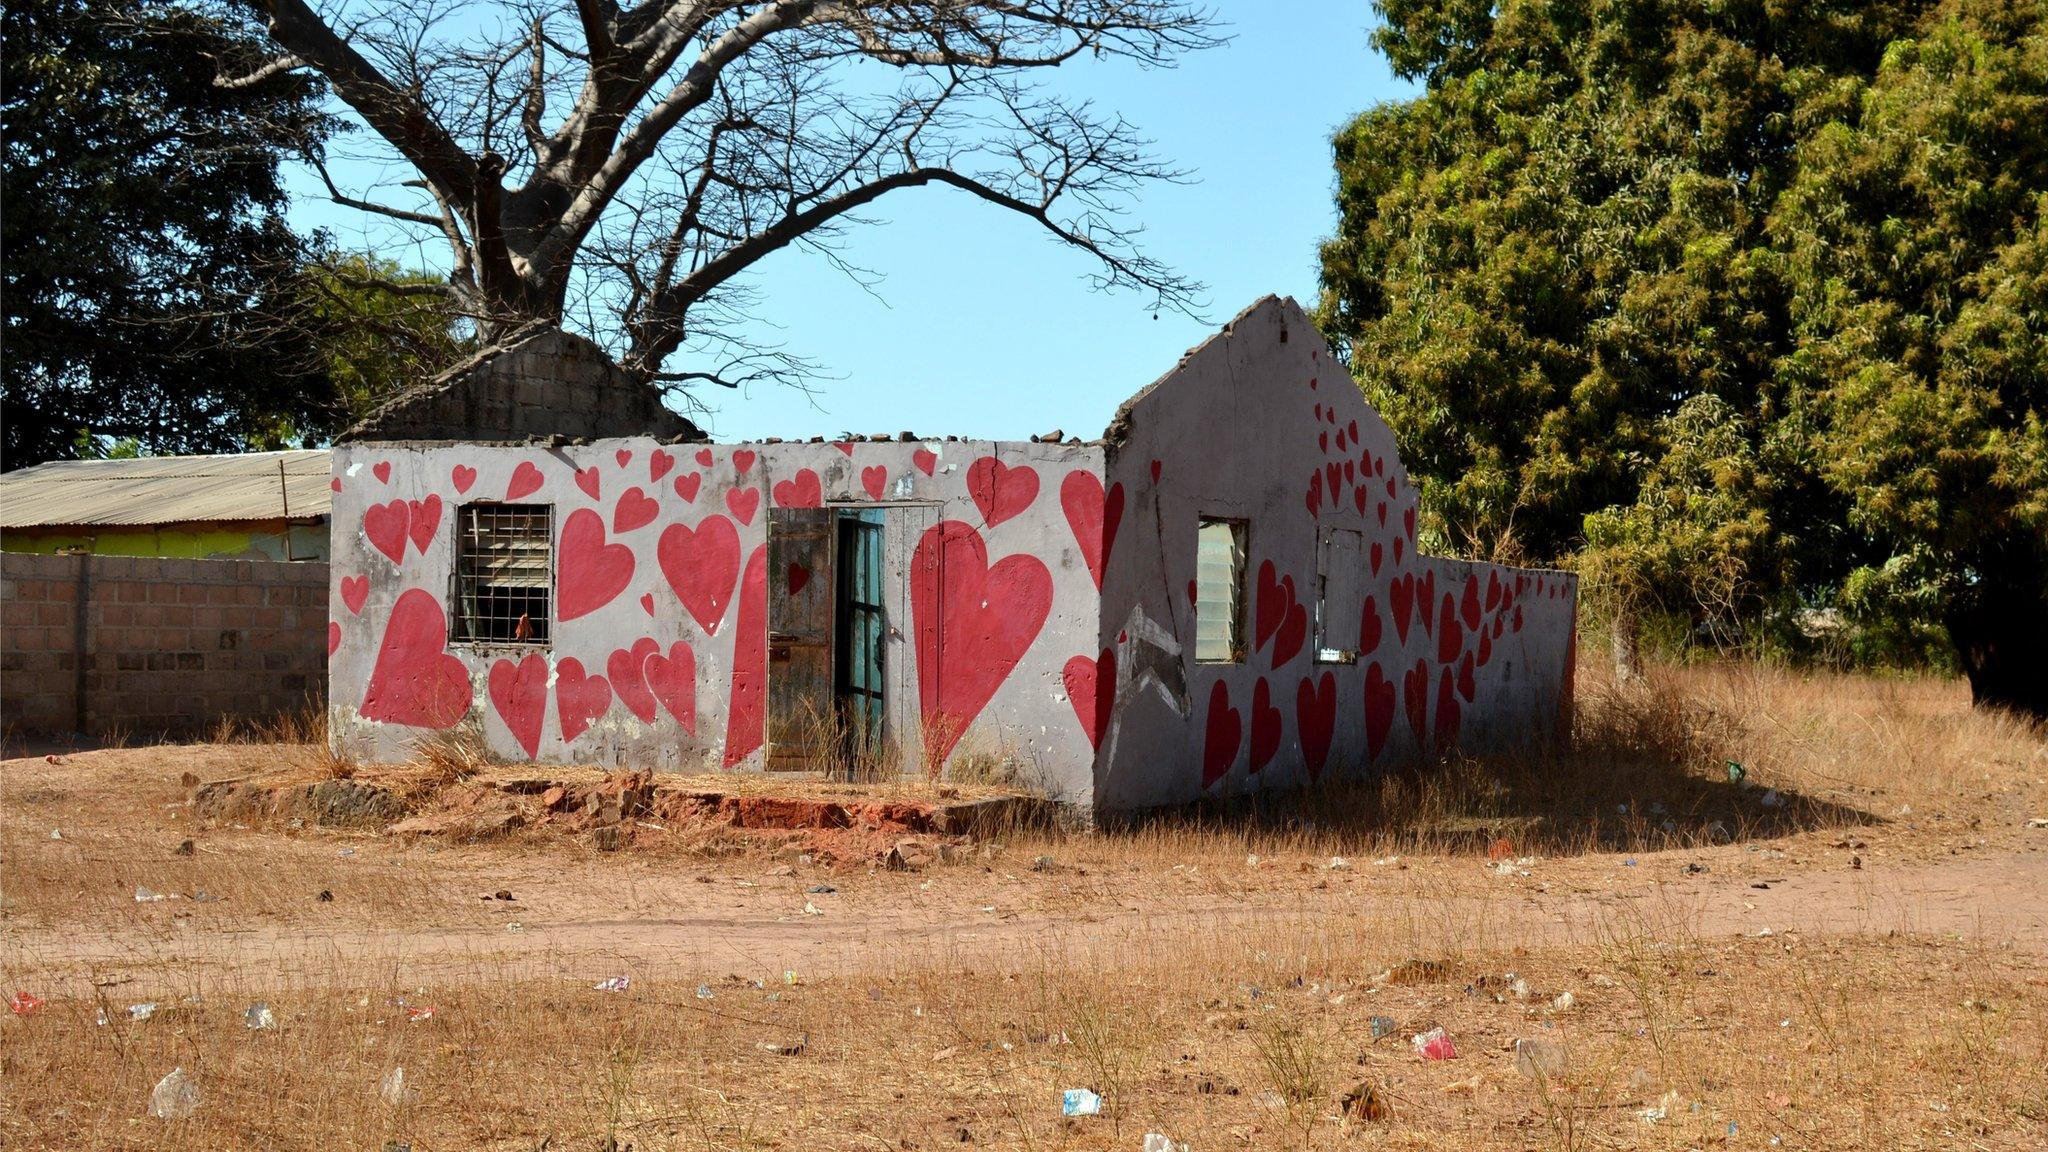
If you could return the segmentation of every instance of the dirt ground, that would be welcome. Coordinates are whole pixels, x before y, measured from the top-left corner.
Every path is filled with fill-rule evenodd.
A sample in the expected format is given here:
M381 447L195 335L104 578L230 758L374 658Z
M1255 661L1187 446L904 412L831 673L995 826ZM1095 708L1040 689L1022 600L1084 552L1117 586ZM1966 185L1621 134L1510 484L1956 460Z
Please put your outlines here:
M1670 700L1594 699L1570 762L1468 765L1402 799L1387 788L1161 817L1094 835L1035 829L956 845L944 861L904 871L808 851L807 843L659 828L614 853L543 825L485 843L202 820L183 776L232 780L320 762L311 749L255 744L110 749L0 762L0 991L41 1001L0 1017L0 1144L10 1147L521 1148L1138 1148L1149 1131L1205 1148L2048 1148L2048 824L2048 750L2038 729L1970 713L1957 685L1673 674ZM202 1094L189 1119L149 1117L151 1088L177 1066ZM1409 1037L1441 1026L1458 1057L1426 1060ZM1101 1116L1062 1116L1068 1088L1097 1093ZM1646 732L1675 723L1692 743L1657 750ZM1590 766L1598 786L1529 783ZM1740 757L1751 778L1730 785L1723 762ZM250 1029L244 1014L260 1001L271 1026ZM1376 1103L1344 1108L1359 1083Z

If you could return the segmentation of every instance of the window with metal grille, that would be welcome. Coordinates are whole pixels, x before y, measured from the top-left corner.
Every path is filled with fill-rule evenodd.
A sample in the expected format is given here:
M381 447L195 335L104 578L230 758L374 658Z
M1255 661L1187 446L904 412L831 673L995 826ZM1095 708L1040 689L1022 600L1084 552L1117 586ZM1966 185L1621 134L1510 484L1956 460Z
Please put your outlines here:
M1247 526L1242 520L1201 519L1198 528L1196 568L1195 660L1205 663L1239 663L1245 661L1244 591Z
M550 636L552 576L552 507L548 505L478 504L461 505L458 518L456 581L457 604L453 640L477 643L548 643Z

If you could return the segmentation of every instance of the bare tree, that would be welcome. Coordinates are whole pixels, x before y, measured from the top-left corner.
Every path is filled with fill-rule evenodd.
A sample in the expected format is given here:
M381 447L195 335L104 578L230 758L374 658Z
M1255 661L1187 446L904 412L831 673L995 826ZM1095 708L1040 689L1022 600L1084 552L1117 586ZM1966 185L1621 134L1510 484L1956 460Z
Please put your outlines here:
M1183 177L1156 160L1122 117L1044 90L1038 75L1079 59L1118 58L1141 67L1170 66L1181 53L1218 43L1209 13L1176 0L649 0L627 9L610 0L509 0L479 5L439 1L255 0L282 55L224 63L218 84L245 85L284 70L311 68L417 173L418 204L389 204L345 193L314 157L335 201L443 237L453 256L447 289L488 342L533 325L580 318L629 370L673 388L789 376L798 362L724 337L750 303L745 271L790 244L821 250L857 279L864 274L839 258L834 242L865 207L898 188L945 185L1026 217L1093 258L1098 287L1137 287L1165 306L1187 308L1199 287L1139 250L1121 204L1140 183ZM690 367L664 370L680 350Z

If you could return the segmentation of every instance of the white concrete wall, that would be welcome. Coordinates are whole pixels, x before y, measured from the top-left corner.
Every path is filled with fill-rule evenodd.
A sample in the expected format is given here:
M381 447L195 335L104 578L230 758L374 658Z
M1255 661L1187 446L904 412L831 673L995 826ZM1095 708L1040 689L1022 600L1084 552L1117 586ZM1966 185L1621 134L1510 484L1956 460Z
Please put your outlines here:
M949 755L998 754L1060 799L1086 806L1093 798L1088 716L1068 700L1068 661L1095 648L1099 599L1082 543L1092 531L1085 489L1100 486L1101 446L949 441L667 446L643 438L568 447L359 444L335 449L332 613L339 626L329 664L333 741L345 753L380 762L405 758L423 733L471 723L501 756L564 763L628 764L691 770L754 770L762 767L767 583L790 578L766 569L769 504L878 504L901 510L900 547L888 557L892 736L914 746L942 708L970 722ZM556 507L556 630L547 648L448 644L457 504L508 499L518 502ZM908 575L923 550L945 550L949 609L939 636ZM944 678L922 676L922 654L944 644ZM1062 492L1071 484L1084 493L1079 506Z
M1417 556L1413 546L1416 497L1389 432L1294 302L1269 298L1249 309L1126 407L1107 459L1111 500L1124 506L1103 589L1101 648L1115 652L1118 687L1098 767L1097 804L1103 811L1140 807L1373 770L1448 741L1491 747L1554 733L1568 710L1577 583L1569 574L1516 570ZM1248 523L1247 632L1256 645L1243 664L1195 663L1193 587L1198 521L1205 517L1241 518ZM1355 664L1317 663L1315 629L1319 534L1329 528L1359 532L1364 545L1354 603L1331 610L1354 614L1363 634L1343 646L1364 649Z

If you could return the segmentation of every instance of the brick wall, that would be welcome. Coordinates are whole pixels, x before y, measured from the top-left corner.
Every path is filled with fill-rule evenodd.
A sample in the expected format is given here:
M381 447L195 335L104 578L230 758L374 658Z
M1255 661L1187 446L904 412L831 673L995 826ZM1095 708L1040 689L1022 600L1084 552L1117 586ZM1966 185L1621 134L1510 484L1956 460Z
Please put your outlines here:
M328 566L322 563L0 553L0 723L9 734L125 733L138 737L205 730L223 716L254 720L325 705Z

